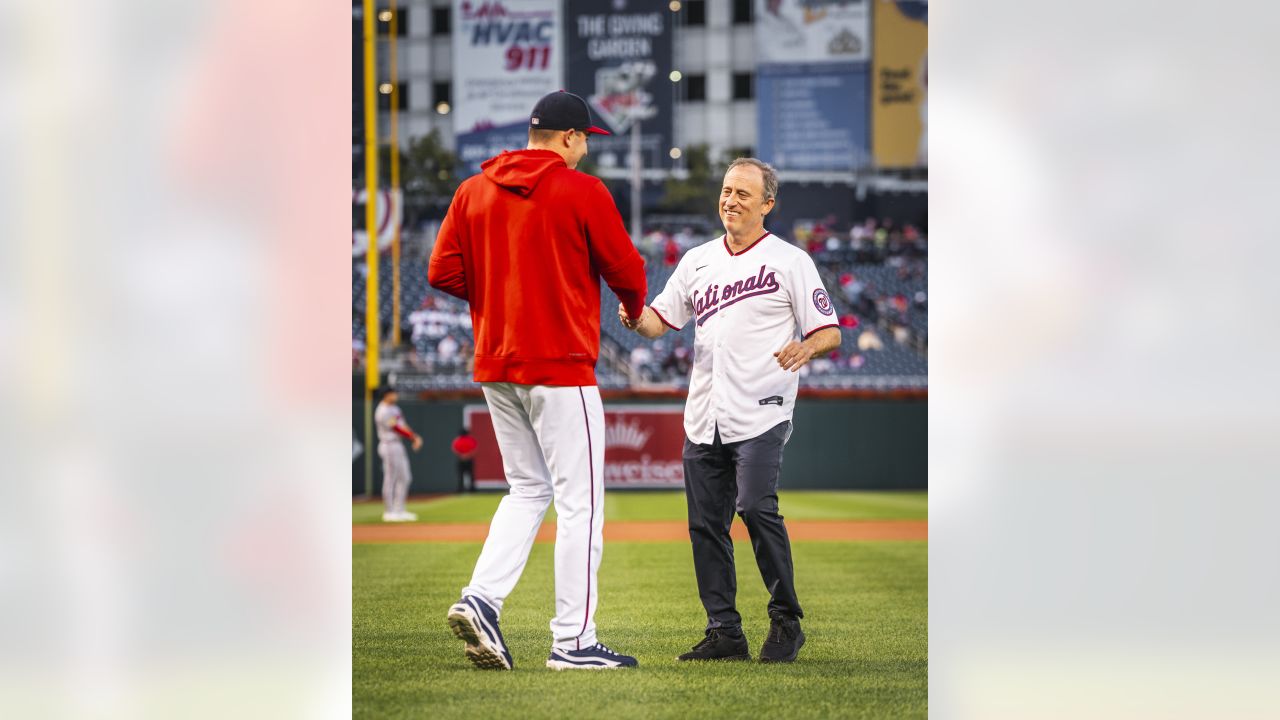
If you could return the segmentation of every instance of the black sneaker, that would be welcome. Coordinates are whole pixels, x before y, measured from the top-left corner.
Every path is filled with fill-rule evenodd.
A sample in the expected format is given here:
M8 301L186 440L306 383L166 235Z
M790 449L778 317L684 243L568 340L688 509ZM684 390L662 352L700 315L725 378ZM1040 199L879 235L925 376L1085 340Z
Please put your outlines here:
M775 617L771 621L771 626L766 640L762 646L759 659L762 662L790 662L795 660L805 641L805 635L801 630L799 620L795 618Z
M703 640L693 647L691 651L679 656L678 660L682 661L701 660L750 660L750 655L747 640L740 630L735 635L720 628L708 629Z

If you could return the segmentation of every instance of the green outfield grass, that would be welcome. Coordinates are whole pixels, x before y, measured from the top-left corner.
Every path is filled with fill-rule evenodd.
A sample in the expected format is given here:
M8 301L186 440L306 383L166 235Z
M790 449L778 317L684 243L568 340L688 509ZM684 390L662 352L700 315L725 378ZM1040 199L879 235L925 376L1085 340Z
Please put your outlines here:
M791 519L837 519L841 520L884 519L927 519L927 492L847 491L816 491L792 490L779 493L780 508L785 517ZM612 520L683 520L687 517L683 491L630 492L624 491L608 491L605 496L605 522ZM420 522L445 523L488 523L503 494L496 491L466 495L457 495L408 503L408 509L418 514ZM382 504L375 502L353 504L353 523L381 523ZM554 520L555 513L553 508L548 511L546 520Z
M927 541L907 542L794 542L797 590L807 615L802 624L809 639L796 663L785 665L750 663L685 664L674 659L699 639L706 619L698 600L688 543L607 543L599 576L601 600L596 617L601 641L640 660L638 670L555 672L544 667L551 640L548 625L554 605L552 544L535 545L524 575L503 610L502 627L517 666L514 672L482 672L471 668L443 618L468 578L481 546L477 543L401 544L353 544L353 716L360 718L570 718L890 718L927 717ZM786 516L837 519L925 518L925 493L824 493L791 491L782 497ZM767 633L766 594L747 543L737 545L740 609L753 656ZM683 496L676 493L611 493L608 499L609 519L683 519ZM415 510L436 522L486 522L499 497L483 495L426 502Z

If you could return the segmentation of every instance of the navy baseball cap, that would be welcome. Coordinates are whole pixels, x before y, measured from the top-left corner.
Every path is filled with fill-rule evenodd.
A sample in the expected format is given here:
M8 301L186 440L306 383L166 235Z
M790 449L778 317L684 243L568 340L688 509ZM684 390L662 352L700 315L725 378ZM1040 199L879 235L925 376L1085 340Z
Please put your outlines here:
M584 99L575 94L561 90L542 97L532 110L530 124L531 128L554 130L578 130L594 134L611 135L609 131L593 125L588 105Z

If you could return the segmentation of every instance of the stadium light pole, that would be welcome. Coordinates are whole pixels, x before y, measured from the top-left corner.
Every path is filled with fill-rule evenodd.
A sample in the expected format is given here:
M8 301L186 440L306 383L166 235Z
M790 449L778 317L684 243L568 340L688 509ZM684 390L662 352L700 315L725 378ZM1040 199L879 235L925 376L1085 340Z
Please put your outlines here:
M376 200L378 179L375 77L375 11L374 0L363 0L364 118L365 122L366 222L368 245L366 256L367 270L366 295L366 360L364 404L365 454L365 497L372 497L373 449L372 395L378 383L380 338L378 303L379 296Z
M389 71L391 88L390 131L390 181L391 187L390 202L399 202L403 207L403 201L400 183L400 169L398 125L399 106L397 41L398 23L398 13L395 7L389 9ZM392 247L392 264L393 282L392 305L392 346L398 350L401 343L401 274L400 267L401 245L401 224L397 222L394 227L394 237ZM387 210L390 216L391 208Z

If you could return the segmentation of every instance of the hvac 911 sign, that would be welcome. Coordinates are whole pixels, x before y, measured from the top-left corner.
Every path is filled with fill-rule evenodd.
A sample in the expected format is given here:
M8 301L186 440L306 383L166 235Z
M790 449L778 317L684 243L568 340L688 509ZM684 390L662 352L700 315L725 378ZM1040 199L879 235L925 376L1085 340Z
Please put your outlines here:
M604 480L606 488L683 488L682 448L685 437L683 426L683 405L605 405L605 451ZM483 405L469 405L464 408L464 423L478 442L475 460L475 486L479 489L507 488L501 457L488 408Z

